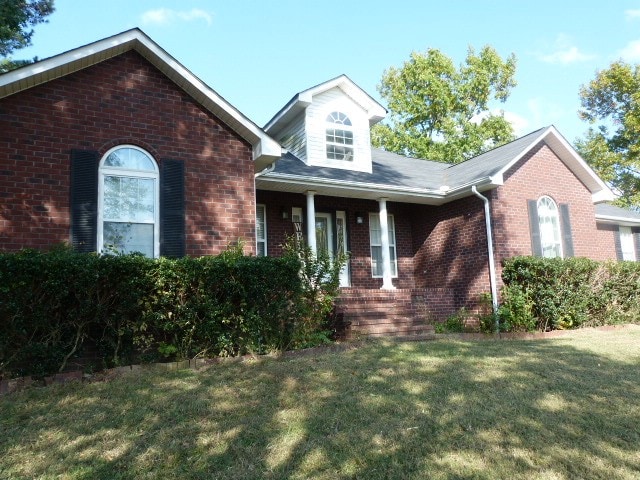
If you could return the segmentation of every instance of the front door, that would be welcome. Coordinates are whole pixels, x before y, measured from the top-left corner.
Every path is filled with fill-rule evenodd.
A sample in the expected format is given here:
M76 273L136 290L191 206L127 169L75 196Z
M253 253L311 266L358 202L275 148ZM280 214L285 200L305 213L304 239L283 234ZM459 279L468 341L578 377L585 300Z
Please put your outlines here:
M326 253L331 257L333 257L334 248L333 245L333 234L331 214L325 213L316 213L315 223L316 221L316 245L318 254L322 252Z
M328 213L316 213L315 225L316 235L316 245L318 253L323 252L329 253L330 258L334 256L335 252L339 251L345 254L347 253L346 215L344 211L337 211L335 218L335 224L333 223L332 215ZM349 268L348 262L340 272L339 278L341 287L349 286ZM334 237L334 226L337 234Z

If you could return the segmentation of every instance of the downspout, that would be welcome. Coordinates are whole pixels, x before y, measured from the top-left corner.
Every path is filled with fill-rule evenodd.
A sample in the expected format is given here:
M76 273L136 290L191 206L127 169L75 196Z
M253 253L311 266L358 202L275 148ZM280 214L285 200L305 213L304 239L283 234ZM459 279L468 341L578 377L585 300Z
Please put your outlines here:
M491 220L490 209L490 204L488 198L479 193L475 185L471 186L471 192L483 201L484 207L486 230L488 254L489 258L489 271L493 313L495 318L495 327L496 333L499 333L498 302L497 289L497 284L495 270L494 253L493 246Z

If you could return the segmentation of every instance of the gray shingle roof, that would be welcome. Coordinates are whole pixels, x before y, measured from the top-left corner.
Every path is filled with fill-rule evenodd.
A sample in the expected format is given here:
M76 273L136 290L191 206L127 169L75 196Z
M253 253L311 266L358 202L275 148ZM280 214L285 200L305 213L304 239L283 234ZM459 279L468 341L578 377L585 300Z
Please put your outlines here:
M531 143L547 128L542 128L504 145L495 148L489 151L465 161L449 167L444 173L443 184L452 187L473 183L474 181L495 175L532 144Z
M596 216L613 217L623 219L627 219L630 221L640 222L640 213L635 211L615 206L610 204L603 203L596 205Z
M372 147L372 173L360 172L324 167L308 166L290 153L282 157L276 164L275 173L293 175L310 178L318 178L372 184L388 187L400 187L419 188L437 191L445 185L451 188L468 184L494 175L522 153L545 129L539 129L525 136L456 165L407 157Z

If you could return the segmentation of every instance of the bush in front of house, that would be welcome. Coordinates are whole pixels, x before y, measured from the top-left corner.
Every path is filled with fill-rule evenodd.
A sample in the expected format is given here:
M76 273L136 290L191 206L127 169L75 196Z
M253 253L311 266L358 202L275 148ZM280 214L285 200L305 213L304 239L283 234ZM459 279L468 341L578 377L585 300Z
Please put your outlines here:
M584 258L550 259L535 257L515 257L504 261L503 268L502 304L499 313L502 331L545 331L632 322L640 317L640 264L633 262L598 262Z
M213 257L150 260L140 255L111 255L79 254L67 248L59 248L47 253L33 250L0 254L0 376L46 375L61 371L90 345L100 362L99 368L137 362L193 358L197 356L227 356L283 350L308 346L326 330L325 320L336 293L334 273L319 265L319 280L310 285L304 276L300 254L293 251L279 258L245 256L239 246Z

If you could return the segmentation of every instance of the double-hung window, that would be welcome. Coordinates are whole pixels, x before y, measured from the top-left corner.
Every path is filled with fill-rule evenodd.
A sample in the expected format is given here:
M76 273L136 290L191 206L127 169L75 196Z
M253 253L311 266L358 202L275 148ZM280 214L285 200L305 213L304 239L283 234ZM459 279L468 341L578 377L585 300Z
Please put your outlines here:
M382 236L379 213L370 213L369 216L370 241L371 249L372 275L375 278L381 278L383 274L382 245ZM391 272L392 278L397 278L398 274L394 218L393 215L388 215L388 228L389 250Z
M159 175L158 166L150 154L138 147L130 145L123 145L111 149L102 158L99 169L98 204L98 250L104 253L127 253L138 252L150 257L159 257L159 190L158 185Z
M326 151L327 159L332 160L353 161L353 155L354 151L353 146L353 133L351 120L342 112L331 112L326 119L327 124L326 133Z
M629 261L636 261L635 249L635 245L634 241L633 234L631 227L625 226L619 226L620 246L621 246L622 260Z
M266 206L259 203L256 207L256 252L257 256L266 256L267 254L266 224Z

